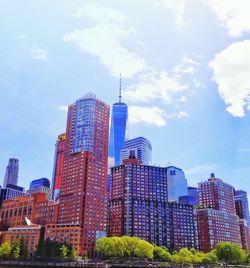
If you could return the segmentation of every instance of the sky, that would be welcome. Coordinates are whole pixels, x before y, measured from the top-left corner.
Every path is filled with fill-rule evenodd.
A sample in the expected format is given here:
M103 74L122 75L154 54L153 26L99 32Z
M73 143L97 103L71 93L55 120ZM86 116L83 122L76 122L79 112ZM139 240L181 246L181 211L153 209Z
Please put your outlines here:
M153 148L153 163L162 166L172 164L184 170L190 186L196 186L198 182L206 180L212 171L218 177L240 189L250 191L250 35L249 0L74 0L0 0L0 133L0 184L2 184L9 157L18 158L20 162L19 185L28 187L31 180L43 177L51 179L57 136L66 130L67 106L90 91L112 106L118 99L119 75L122 74L122 89L123 101L129 105L129 138L144 136L151 141Z

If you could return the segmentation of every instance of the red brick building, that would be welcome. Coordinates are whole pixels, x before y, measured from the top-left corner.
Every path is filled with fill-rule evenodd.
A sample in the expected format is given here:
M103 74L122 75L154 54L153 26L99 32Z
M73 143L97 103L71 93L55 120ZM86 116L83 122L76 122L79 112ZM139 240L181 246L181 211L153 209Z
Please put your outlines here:
M1 219L1 225L3 230L7 230L7 228L11 227L15 227L22 226L26 224L25 217L29 219L34 223L38 224L42 224L57 223L57 218L58 208L59 204L47 199L45 193L35 193L30 196L19 196L9 200L5 200L0 211Z
M64 231L63 226L73 226L78 225L82 227L82 232L79 253L82 254L85 252L91 253L95 245L95 239L106 234L107 208L107 192L106 188L107 174L108 148L109 122L109 106L102 101L97 99L93 94L89 93L69 106L66 133L64 160L58 216L58 226L53 227L64 237Z
M198 227L199 235L199 244L200 250L206 252L210 251L215 248L216 244L219 242L230 242L238 244L242 246L240 233L239 218L236 214L234 198L234 188L230 185L224 182L220 179L215 178L214 174L211 174L211 177L206 181L198 184L199 198L199 202L202 209L197 210Z

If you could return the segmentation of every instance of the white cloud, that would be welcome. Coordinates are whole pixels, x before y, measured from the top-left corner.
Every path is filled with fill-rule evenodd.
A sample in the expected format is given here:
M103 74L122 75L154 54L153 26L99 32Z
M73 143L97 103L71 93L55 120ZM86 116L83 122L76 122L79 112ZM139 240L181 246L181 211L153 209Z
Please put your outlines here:
M66 112L68 112L68 106L58 106L57 109L58 110Z
M229 34L233 37L237 37L241 36L245 32L249 32L250 30L250 21L249 17L250 7L250 1L248 0L203 0L205 3L209 5L209 6L216 15L221 23L225 26Z
M132 102L150 102L148 101L159 99L166 103L171 103L173 95L186 89L187 87L186 85L181 83L176 77L169 75L165 70L158 72L153 70L151 71L140 75L138 83L132 85L127 88L123 93L124 97L128 99Z
M48 51L41 48L35 45L35 46L32 47L30 51L31 57L36 60L47 60L48 52Z
M129 119L130 123L134 124L135 123L145 123L150 125L154 125L158 127L162 127L166 125L166 112L158 107L149 107L133 106L129 106Z
M114 77L118 77L121 72L124 77L132 77L136 74L144 69L146 65L145 60L136 53L130 51L121 43L125 40L130 40L136 33L135 29L131 27L128 23L126 15L119 10L98 5L86 5L75 14L76 17L86 16L90 19L95 22L95 26L81 30L77 29L63 37L64 42L72 42L78 50L89 53L90 55L98 57L103 66L107 68Z
M250 40L243 41L234 43L219 53L215 55L214 59L209 64L213 71L214 79L218 85L218 90L221 97L227 105L227 109L226 110L234 116L241 117L245 115L244 107L250 110Z
M180 30L183 29L184 25L184 15L186 7L186 0L156 0L155 2L158 6L162 6L168 9L172 14L175 18L175 20L176 28Z

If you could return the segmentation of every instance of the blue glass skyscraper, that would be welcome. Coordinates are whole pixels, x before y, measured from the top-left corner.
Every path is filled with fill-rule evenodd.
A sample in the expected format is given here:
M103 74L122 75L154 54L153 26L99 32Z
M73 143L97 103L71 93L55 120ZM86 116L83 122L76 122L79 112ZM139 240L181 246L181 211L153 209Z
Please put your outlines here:
M110 167L120 165L120 152L124 145L125 137L126 137L126 133L128 118L128 108L126 104L122 102L121 89L121 78L120 81L120 87L119 102L113 104L112 110L111 125L110 131L109 152L109 157L110 161L109 165L112 166Z

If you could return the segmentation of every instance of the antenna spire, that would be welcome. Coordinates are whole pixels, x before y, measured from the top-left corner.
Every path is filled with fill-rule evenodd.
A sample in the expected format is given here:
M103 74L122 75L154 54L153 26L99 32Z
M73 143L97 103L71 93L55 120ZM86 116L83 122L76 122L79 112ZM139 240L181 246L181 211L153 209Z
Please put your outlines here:
M120 81L119 94L119 103L121 103L122 96L121 93L121 72L120 74Z

